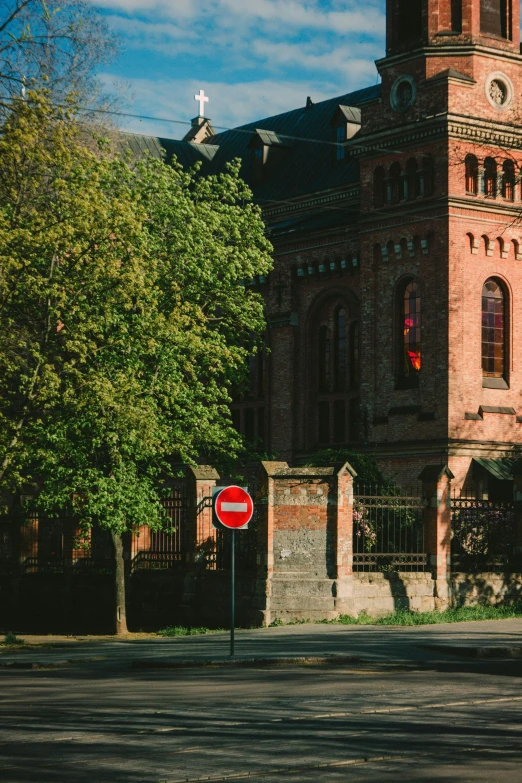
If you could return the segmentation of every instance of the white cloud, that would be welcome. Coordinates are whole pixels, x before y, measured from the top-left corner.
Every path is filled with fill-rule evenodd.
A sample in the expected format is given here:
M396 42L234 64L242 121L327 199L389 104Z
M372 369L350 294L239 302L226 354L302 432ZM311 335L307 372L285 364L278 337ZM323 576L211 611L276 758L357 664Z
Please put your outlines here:
M324 3L302 0L90 0L94 5L101 8L114 10L127 15L137 14L145 18L156 20L161 17L179 22L199 18L206 24L210 23L225 27L245 24L252 25L264 22L287 26L286 33L291 34L298 29L322 30L344 35L349 34L373 32L379 34L384 28L384 16L382 4L376 0L368 0L362 11L359 0L348 0L333 3L333 10L325 9Z
M232 84L220 82L185 80L156 80L141 78L126 80L116 80L109 74L103 74L102 78L106 86L129 96L128 112L180 121L181 122L157 122L128 118L121 118L121 127L129 131L181 139L189 129L191 118L197 115L198 109L193 97L202 87L211 100L206 106L206 113L216 128L230 128L304 106L308 93L316 102L358 87L360 82L351 80L339 90L339 84L328 82L315 82L304 86L302 82L289 80L285 81L265 79L255 82L243 82Z

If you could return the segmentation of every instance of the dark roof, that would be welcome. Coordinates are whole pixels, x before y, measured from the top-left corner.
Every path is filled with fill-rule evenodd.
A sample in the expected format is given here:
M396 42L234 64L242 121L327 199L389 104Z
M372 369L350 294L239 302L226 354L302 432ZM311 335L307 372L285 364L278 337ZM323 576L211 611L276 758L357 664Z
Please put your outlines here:
M357 182L359 178L359 163L355 160L339 164L335 159L332 119L339 110L352 121L357 120L359 105L380 97L380 84L263 119L217 134L207 143L201 144L128 134L121 134L133 153L138 156L146 151L159 158L164 150L168 161L174 155L185 168L199 160L203 161L202 174L221 172L228 161L238 158L242 160L241 175L253 189L255 198L262 206L274 201L297 198L308 193L329 189ZM255 136L260 137L269 145L278 147L280 156L275 167L268 169L262 181L252 183L251 149L250 145Z
M148 154L158 159L165 158L168 162L175 156L184 168L188 168L198 161L212 161L216 154L217 149L211 145L195 143L129 133L118 134L117 142L122 151L129 149L133 157L138 158Z
M331 121L339 107L357 107L361 104L379 97L381 90L380 84L367 88L261 120L218 134L212 138L212 143L220 146L212 165L220 169L225 162L240 157L242 161L241 175L252 187L256 198L262 205L274 200L295 198L311 192L327 189L358 181L360 168L355 160L343 165L336 165ZM249 145L254 133L260 128L274 132L282 143L291 142L292 147L283 151L277 167L272 170L262 182L252 184L251 178L251 161Z

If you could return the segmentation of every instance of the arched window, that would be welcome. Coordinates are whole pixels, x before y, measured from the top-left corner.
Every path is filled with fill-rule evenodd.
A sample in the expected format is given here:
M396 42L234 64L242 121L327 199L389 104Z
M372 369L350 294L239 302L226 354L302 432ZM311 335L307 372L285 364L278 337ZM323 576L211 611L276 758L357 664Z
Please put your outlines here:
M388 195L388 201L393 204L399 201L401 193L401 170L400 165L396 162L391 165L389 172Z
M514 200L515 183L515 170L513 161L508 160L503 163L502 195L506 199L512 201Z
M504 38L510 38L510 32L511 6L511 0L481 0L480 5L480 32Z
M404 198L410 200L416 198L417 194L417 163L415 159L410 159L406 165L406 175L404 181Z
M401 373L403 378L416 379L421 368L421 301L419 287L415 281L411 281L406 286L402 297L401 320L402 362Z
M349 340L350 356L350 365L349 369L350 385L350 389L357 389L359 385L359 321L354 321L350 327L350 336Z
M462 0L451 0L450 10L451 16L451 32L462 33Z
M408 41L420 37L422 30L422 7L420 2L411 3L411 0L399 0L398 6L397 23L397 31L399 41Z
M335 382L336 390L344 390L346 383L347 325L346 312L344 308L339 308L336 313L335 322L336 337L335 352Z
M428 196L433 194L434 184L434 172L433 159L428 156L423 158L421 168L418 173L418 193L422 196Z
M465 186L467 194L477 195L478 191L478 163L477 158L473 155L467 155L465 161Z
M318 439L321 444L329 443L330 439L330 406L328 401L321 401L318 405Z
M325 299L311 321L312 332L310 338L314 346L314 356L308 364L312 376L306 386L314 416L309 422L307 441L311 450L319 445L348 443L356 431L350 430L349 422L350 412L350 400L357 395L359 368L358 326L357 328L358 310L355 298L350 294L345 298L340 296L338 292L332 289L331 296Z
M505 345L506 323L506 312L504 291L499 283L493 279L489 279L483 284L482 295L482 373L484 378L503 378L505 374Z
M380 166L375 169L373 176L373 199L374 207L378 208L384 206L386 194L385 189L385 172L383 167Z
M487 157L484 162L484 195L488 197L496 197L497 181L497 167L494 159Z
M318 348L318 388L323 391L328 391L330 386L330 332L328 326L323 325L319 327Z

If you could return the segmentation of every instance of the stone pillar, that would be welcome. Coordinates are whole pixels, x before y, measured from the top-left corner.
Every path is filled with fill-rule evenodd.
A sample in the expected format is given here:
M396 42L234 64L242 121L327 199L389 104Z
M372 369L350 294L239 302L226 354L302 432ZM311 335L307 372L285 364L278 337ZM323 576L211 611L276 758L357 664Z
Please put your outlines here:
M517 571L518 569L518 562L522 560L522 460L518 459L513 466L513 493L515 520L515 553L517 561Z
M353 566L353 482L357 472L346 462L337 472L336 495L336 562L335 607L339 614L349 614L356 615L354 601Z
M423 496L427 502L423 512L424 537L425 547L433 573L435 584L435 607L440 610L448 608L450 601L450 567L451 545L451 480L454 476L447 466L428 465L421 473L419 477L423 486Z

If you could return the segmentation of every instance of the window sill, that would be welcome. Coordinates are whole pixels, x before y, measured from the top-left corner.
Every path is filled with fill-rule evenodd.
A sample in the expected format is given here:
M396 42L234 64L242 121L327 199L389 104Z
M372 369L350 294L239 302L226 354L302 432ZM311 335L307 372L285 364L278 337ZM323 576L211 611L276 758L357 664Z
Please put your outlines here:
M501 389L509 389L509 385L504 378L483 377L482 382L482 388Z

